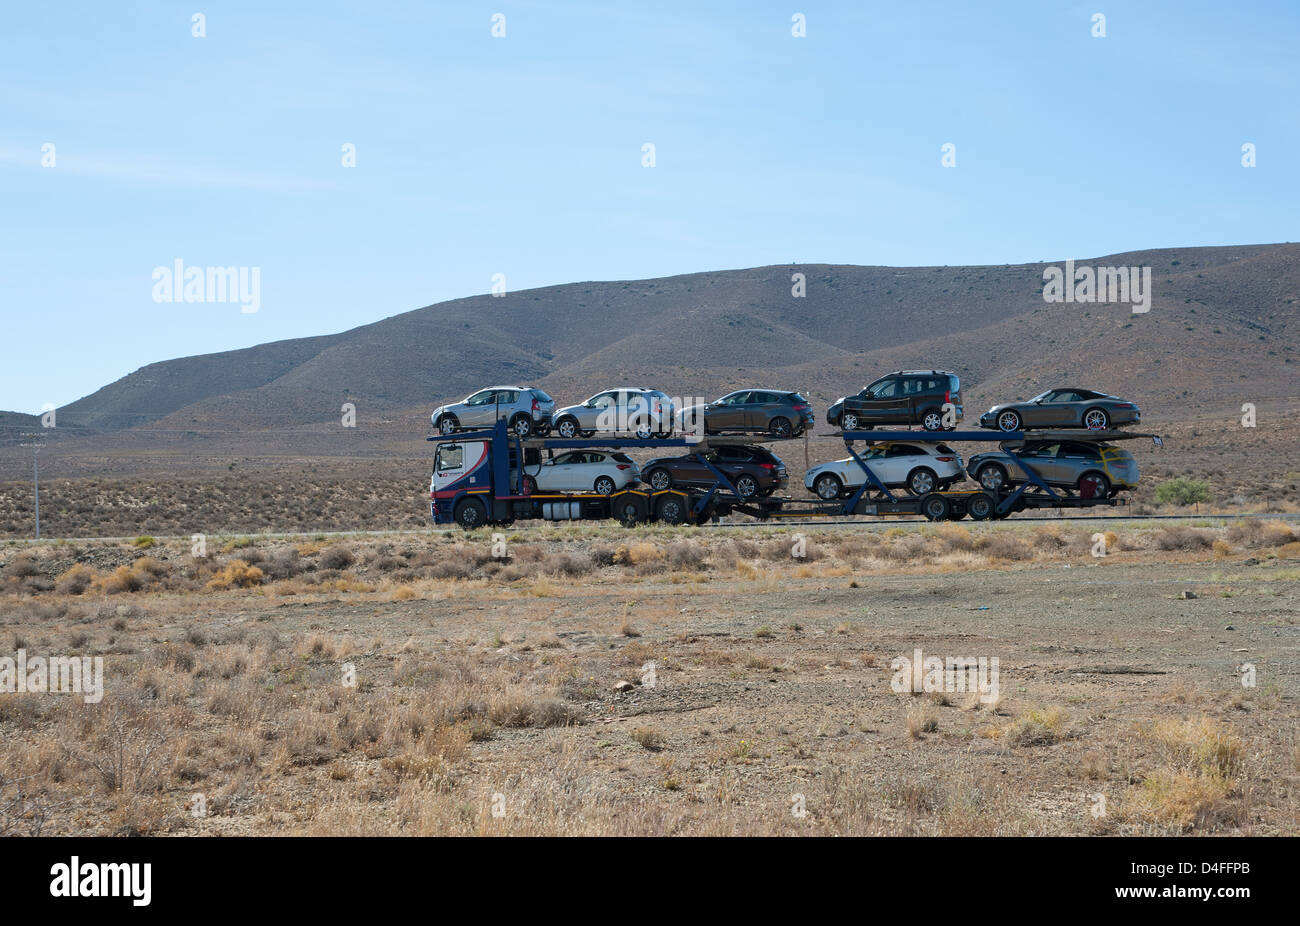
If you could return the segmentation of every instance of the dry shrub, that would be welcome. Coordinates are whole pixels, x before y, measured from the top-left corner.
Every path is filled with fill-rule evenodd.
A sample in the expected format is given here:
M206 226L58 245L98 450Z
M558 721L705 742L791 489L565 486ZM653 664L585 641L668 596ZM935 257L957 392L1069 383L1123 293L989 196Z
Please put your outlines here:
M1017 746L1028 746L1049 745L1060 741L1066 734L1065 726L1068 720L1068 713L1060 706L1052 706L1044 709L1033 709L1027 712L1010 725L1006 732L1006 741Z
M107 594L130 593L140 591L147 584L147 577L128 566L118 566L111 574L99 578L94 581L95 590Z
M1155 536L1155 543L1157 548L1163 551L1198 551L1210 548L1214 538L1211 532L1182 525L1176 525L1163 528Z
M258 566L252 566L243 560L237 559L226 564L222 569L218 570L211 580L207 584L207 588L214 590L226 590L232 588L246 588L260 585L265 577L263 572Z
M1187 829L1213 829L1226 824L1240 824L1245 816L1244 808L1227 800L1236 792L1244 755L1243 743L1229 726L1202 714L1199 718L1160 720L1144 731L1145 737L1156 744L1162 764L1144 778L1140 785L1131 791L1125 803L1125 811L1134 819Z
M95 573L92 568L84 564L78 563L59 575L56 581L56 590L59 594L74 595L81 595L90 588L95 578Z
M342 570L350 566L355 562L355 556L353 552L347 545L337 544L321 551L318 558L318 563L322 569Z
M926 700L911 705L907 712L906 724L908 735L914 739L919 739L923 733L937 732L938 728L938 712L933 702Z
M999 531L991 535L981 551L994 560L1020 561L1033 558L1034 552L1024 540L1012 533L1004 531Z
M681 540L671 542L668 546L666 552L666 558L669 565L676 569L696 569L702 567L708 559L707 550L694 542Z
M614 552L613 562L617 565L636 565L649 562L662 561L665 557L665 550L661 545L643 541L635 543L619 545Z
M543 568L546 573L553 575L575 577L588 574L595 568L590 558L567 552L560 552L548 556L544 562Z
M1285 522L1275 520L1265 522L1257 518L1245 518L1233 524L1227 531L1228 539L1234 543L1253 549L1269 547L1279 547L1300 539L1299 535Z
M922 535L913 533L902 537L897 537L881 549L881 553L888 559L903 562L923 562L927 557L927 540Z

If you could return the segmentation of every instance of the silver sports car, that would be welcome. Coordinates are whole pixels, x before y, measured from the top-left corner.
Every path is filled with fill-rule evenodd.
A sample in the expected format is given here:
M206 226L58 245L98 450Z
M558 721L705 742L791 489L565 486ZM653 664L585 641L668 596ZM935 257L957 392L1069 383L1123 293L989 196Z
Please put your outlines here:
M1140 409L1136 404L1113 396L1079 388L1059 388L1049 390L1027 401L995 405L979 419L981 427L1004 431L1015 431L1039 428L1085 428L1089 430L1100 431L1123 425L1140 423Z

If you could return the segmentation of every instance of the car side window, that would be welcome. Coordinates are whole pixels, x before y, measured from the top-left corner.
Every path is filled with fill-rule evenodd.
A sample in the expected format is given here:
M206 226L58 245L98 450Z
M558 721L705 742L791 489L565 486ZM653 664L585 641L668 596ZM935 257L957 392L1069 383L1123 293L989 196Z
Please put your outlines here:
M469 397L464 403L468 406L478 406L490 403L493 395L495 394L493 390L485 390Z
M920 451L915 447L908 445L896 445L891 447L887 455L890 457L899 457L920 455Z
M898 380L888 380L882 382L872 389L875 398L892 398L897 395L898 385Z
M511 391L503 390L499 393L497 401L501 404L512 404L518 401L519 395L518 391Z

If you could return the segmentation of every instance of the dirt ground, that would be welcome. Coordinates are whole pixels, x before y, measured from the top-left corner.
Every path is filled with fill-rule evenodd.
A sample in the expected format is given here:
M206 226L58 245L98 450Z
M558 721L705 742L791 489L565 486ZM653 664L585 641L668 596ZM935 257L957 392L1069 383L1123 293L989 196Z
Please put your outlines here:
M105 655L105 698L96 705L70 694L0 694L0 832L242 834L464 833L655 834L1295 834L1300 831L1300 535L1285 522L1207 523L1192 527L1116 522L1099 557L1090 527L1018 524L816 529L715 529L536 528L494 538L488 533L334 539L229 538L199 560L185 543L4 546L1 652ZM996 684L985 691L911 690L913 678L894 661L922 655L997 660ZM937 675L942 690L964 677Z

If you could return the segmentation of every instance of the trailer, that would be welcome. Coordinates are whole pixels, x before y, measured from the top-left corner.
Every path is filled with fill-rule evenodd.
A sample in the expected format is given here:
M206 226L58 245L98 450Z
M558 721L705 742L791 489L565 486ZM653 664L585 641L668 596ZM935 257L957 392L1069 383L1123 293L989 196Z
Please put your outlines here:
M1048 430L1029 432L877 430L834 433L840 439L867 478L850 497L831 501L739 495L727 476L707 459L705 452L712 447L785 442L763 435L722 435L665 437L521 438L500 421L491 429L428 437L436 446L429 506L435 524L457 523L466 529L536 519L559 521L616 519L626 526L647 522L699 524L739 513L759 520L851 516L923 516L933 521L970 517L974 520L1002 519L1019 510L1047 508L1083 508L1126 504L1125 498L1089 497L1051 486L1011 455L1011 462L1025 478L1018 487L995 492L981 488L934 491L921 496L900 496L886 488L853 445L893 441L983 442L1007 447L1038 439L1098 441L1148 437L1161 446L1157 435L1120 431ZM605 495L592 492L527 492L526 467L540 464L542 451L585 449L613 450L686 448L716 478L712 486L676 487L656 491L648 487L630 487Z

